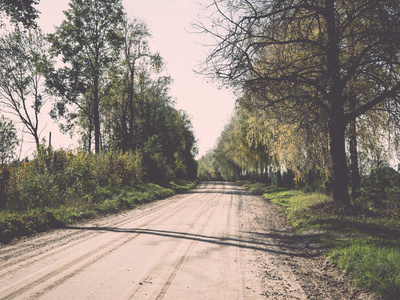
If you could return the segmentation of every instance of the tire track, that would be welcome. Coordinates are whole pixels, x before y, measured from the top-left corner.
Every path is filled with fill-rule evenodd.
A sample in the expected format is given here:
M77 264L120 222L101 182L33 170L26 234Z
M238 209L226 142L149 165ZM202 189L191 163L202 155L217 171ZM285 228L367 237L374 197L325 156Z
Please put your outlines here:
M176 289L172 289L172 294L168 293L171 288L175 288L176 284L182 284L182 276L185 277L185 275L179 275L182 271L186 263L191 261L192 253L196 247L200 250L205 250L214 252L214 257L219 257L219 263L223 266L227 266L232 260L231 256L233 252L235 262L239 259L239 252L237 248L221 244L215 249L210 249L206 239L201 241L206 243L197 244L194 239L187 245L179 259L175 264L170 274L165 280L158 293L153 294L149 299L157 299L170 298L177 299L185 296L176 293ZM214 237L220 236L220 240L224 240L232 234L231 229L231 225L234 221L236 212L233 208L233 195L230 195L229 200L224 200L225 196L223 191L218 198L214 198L209 206L211 210L206 222L202 223L202 228L198 232L192 234ZM243 294L240 269L234 274L230 274L228 269L220 269L214 274L215 284L219 282L222 291L221 294L213 295L214 299L231 299L231 297L227 298L223 296L230 294L229 290L232 286L227 283L234 276L235 285L239 284L239 294ZM202 291L203 298L208 299L206 286ZM221 188L225 189L225 185ZM233 232L235 233L236 226Z
M156 299L160 299L161 295L165 294L168 288L179 269L182 265L186 259L189 252L196 240L191 240L182 253L182 249L179 249L179 255L175 254L175 256L178 256L178 261L174 265L172 270L169 274L155 274L157 270L159 271L166 265L165 260L183 243L188 241L182 238L178 243L172 243L156 263L152 267L143 278L140 282L153 282L156 278L162 280L163 275L168 277L164 280L165 284L157 290L153 291L153 295L157 295ZM211 216L212 207L205 202L203 202L201 206L201 210L199 214L192 219L188 224L196 224L203 216L206 220L201 223L202 225L200 229L195 231L191 230L185 231L189 234L201 234L203 231ZM144 295L139 293L143 290L143 286L139 284L130 294L129 299L141 299ZM180 225L176 225L171 231L175 231ZM150 291L146 290L147 297ZM205 211L203 208L205 205L207 208ZM222 197L221 192L218 197Z

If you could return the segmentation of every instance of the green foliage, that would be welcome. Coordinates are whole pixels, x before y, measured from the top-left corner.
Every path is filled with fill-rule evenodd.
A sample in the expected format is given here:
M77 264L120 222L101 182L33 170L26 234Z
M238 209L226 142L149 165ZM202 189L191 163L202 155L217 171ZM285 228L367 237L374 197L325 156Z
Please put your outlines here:
M361 196L357 199L354 200L354 204L366 209L368 209L380 212L386 212L387 214L399 217L400 215L400 174L392 168L384 166L372 170L371 174L363 177L362 183Z
M197 177L201 180L220 180L222 179L221 174L217 171L216 164L217 163L215 158L214 151L210 150L198 160L198 172Z
M144 177L143 159L140 153L107 152L100 155L91 155L86 153L67 150L57 150L41 147L35 158L31 161L5 166L1 170L0 183L3 187L3 207L20 210L24 208L33 209L44 207L56 207L61 204L72 204L85 198L87 202L95 202L97 198L96 191L99 187L110 186L131 186L141 183Z
M1 164L0 167L0 208L4 207L6 203L6 199L7 193L10 177L10 172L9 167L5 164Z
M106 0L87 1L73 0L69 4L70 8L64 12L66 19L56 28L56 32L47 36L52 45L51 50L54 57L59 56L65 64L60 68L47 73L47 84L59 98L52 115L67 118L67 123L72 122L79 114L83 119L81 123L86 130L86 134L90 139L94 130L95 152L100 153L100 139L101 129L100 110L105 97L101 96L107 91L108 70L116 58L123 41L121 32L124 16L121 0ZM78 115L68 110L70 104L79 110ZM88 146L89 152L91 143L91 139Z
M196 187L198 183L198 181L186 180L182 180L176 180L169 183L168 187L177 192L184 192L192 189Z
M269 187L264 184L257 182L253 182L249 180L244 180L246 181L238 181L236 182L242 185L247 189L252 192L258 195L262 195L266 193L270 190L270 187Z
M176 180L162 186L152 183L143 183L146 176L145 171L149 169L141 152L131 152L111 151L96 155L83 152L68 150L55 150L41 146L34 159L8 165L4 164L0 166L0 194L1 198L0 223L0 240L8 240L15 236L25 235L74 222L80 220L105 213L131 208L139 204L169 197L178 192L183 192L195 187L198 182L182 180ZM162 182L168 182L166 178Z
M259 109L248 109L246 105L247 100L243 97L238 100L239 106L218 140L216 147L199 160L199 171L198 176L207 180L217 180L222 179L226 180L249 179L271 183L273 180L276 185L292 188L300 184L310 190L315 190L321 186L325 177L326 159L322 153L326 142L322 134L318 136L312 136L299 126L280 124L276 119Z
M0 120L0 165L10 162L15 156L15 149L19 144L15 127L12 121L8 119L1 115Z
M261 146L268 146L261 153L267 155L273 160L278 159L277 168L292 169L298 179L315 169L324 172L332 196L336 202L349 205L348 181L346 159L346 128L349 123L358 123L365 127L364 134L367 140L377 140L371 146L386 147L386 140L399 149L398 103L400 87L399 78L399 57L392 53L397 53L400 40L399 1L388 0L384 1L367 0L357 1L326 1L311 4L307 1L264 1L260 0L242 1L220 0L210 5L207 10L209 22L199 21L195 26L202 32L213 36L216 42L211 48L201 70L205 74L242 91L243 97L238 100L238 107L262 112L270 122L265 132L245 121L243 130L236 132L233 153L228 153L226 157L238 164L236 159L240 158L240 167L246 164L252 168L257 175L265 171L259 159L254 165L254 158L258 156ZM261 142L270 137L272 132L273 148ZM352 133L352 145L356 145L355 134ZM258 118L258 124L262 124L265 118ZM354 171L354 187L358 180ZM241 147L246 140L246 147Z
M61 57L66 64L61 68L48 72L47 83L51 90L58 98L52 112L53 117L66 120L64 128L69 129L77 125L81 136L81 144L88 152L92 151L94 138L95 152L120 150L124 152L140 152L143 159L143 179L153 182L166 182L173 179L195 178L197 173L194 157L196 153L196 142L189 117L185 113L174 108L169 92L171 77L158 75L163 68L163 61L158 53L153 54L149 48L150 32L145 23L139 20L129 20L126 16L120 0L76 1L70 2L70 9L65 12L66 18L53 34L47 36L52 44L52 55Z
M36 25L35 21L39 14L39 11L33 6L38 4L40 0L0 0L0 11L2 15L3 11L6 15L10 17L13 23L21 23L27 28L31 27L35 27ZM2 24L0 21L0 27Z
M53 228L57 228L62 226L62 222L61 222L54 217L52 213L39 210L34 210L24 213L8 213L0 212L0 242L6 242L17 236L30 235L35 233L40 232Z
M329 254L331 260L337 263L338 266L347 272L352 275L356 284L374 291L382 295L384 299L398 299L400 292L400 249L371 243L367 241L358 241L350 245L333 250Z

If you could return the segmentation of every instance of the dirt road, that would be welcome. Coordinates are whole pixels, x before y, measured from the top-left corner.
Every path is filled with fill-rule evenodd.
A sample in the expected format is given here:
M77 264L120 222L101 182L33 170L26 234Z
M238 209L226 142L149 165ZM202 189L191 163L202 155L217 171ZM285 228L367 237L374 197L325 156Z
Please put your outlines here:
M202 184L192 192L152 203L140 208L17 242L0 248L0 299L351 299L365 299L367 295L350 289L345 279L341 280L304 240L291 234L278 211L271 204L233 184L209 182Z

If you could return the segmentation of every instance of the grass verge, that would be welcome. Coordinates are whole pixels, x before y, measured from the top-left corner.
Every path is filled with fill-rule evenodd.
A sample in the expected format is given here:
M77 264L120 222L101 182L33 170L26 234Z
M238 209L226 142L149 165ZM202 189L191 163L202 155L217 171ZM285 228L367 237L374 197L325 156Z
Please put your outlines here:
M322 194L314 193L305 193L301 191L270 187L260 183L254 183L247 181L240 181L239 183L249 190L282 207L285 212L290 223L297 233L303 233L311 230L319 232L312 237L314 241L325 247L325 257L350 275L354 283L379 295L384 299L400 299L400 219L364 210L352 208L344 208L333 203L330 198Z
M96 192L78 203L72 203L54 208L43 208L19 212L6 210L0 211L0 243L6 243L17 237L28 236L40 232L56 228L61 228L74 222L92 218L110 213L132 208L140 204L152 202L152 201L169 197L173 195L187 191L196 187L198 181L188 181L180 180L169 183L166 187L151 183L142 184L135 187L124 187L118 188L109 186L96 189Z

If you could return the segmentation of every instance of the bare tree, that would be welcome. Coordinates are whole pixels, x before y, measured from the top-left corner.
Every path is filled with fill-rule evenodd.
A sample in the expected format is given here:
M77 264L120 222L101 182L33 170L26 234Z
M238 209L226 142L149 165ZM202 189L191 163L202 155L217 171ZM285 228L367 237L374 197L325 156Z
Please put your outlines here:
M48 47L40 30L37 29L25 32L17 30L5 35L0 38L0 69L0 103L3 107L5 111L15 116L23 124L25 128L34 139L36 147L39 150L40 143L39 118L42 108L46 101L46 94L44 90L44 79L43 72L47 67L49 63L47 56L47 51Z

